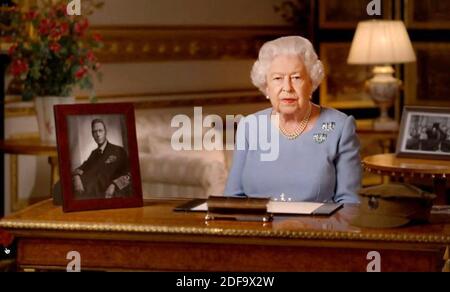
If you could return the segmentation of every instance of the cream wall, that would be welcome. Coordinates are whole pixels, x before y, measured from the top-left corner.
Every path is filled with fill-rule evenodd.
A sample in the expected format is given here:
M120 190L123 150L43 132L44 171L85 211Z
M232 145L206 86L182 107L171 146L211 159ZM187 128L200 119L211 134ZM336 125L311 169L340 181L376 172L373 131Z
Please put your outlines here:
M90 17L93 26L157 26L165 27L178 26L244 27L287 27L286 23L279 14L274 12L274 5L279 5L283 0L134 0L130 1L114 0L107 0L103 9ZM252 88L249 75L253 60L225 60L161 62L154 62L134 64L127 63L113 64L104 64L102 68L104 83L96 82L96 94L100 95L116 93L200 91Z

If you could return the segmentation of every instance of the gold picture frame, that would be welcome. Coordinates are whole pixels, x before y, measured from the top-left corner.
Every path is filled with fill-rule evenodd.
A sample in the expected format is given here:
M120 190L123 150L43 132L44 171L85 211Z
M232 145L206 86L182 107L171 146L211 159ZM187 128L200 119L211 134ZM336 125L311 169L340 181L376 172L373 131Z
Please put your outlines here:
M430 0L426 1L422 0L405 0L404 7L405 23L408 28L417 29L450 29L450 1L434 0Z
M450 78L448 72L450 65L450 43L433 43L415 42L413 45L416 51L417 61L406 65L405 70L405 105L435 106L450 106L450 87L447 85L450 84Z
M365 0L348 0L344 1L340 0L319 0L319 27L322 29L355 29L359 21L374 19L392 19L393 8L394 2L389 0L382 0L382 16L372 16L368 15L366 9L369 1Z
M372 68L368 66L351 65L347 64L347 57L352 43L322 43L320 46L320 57L324 65L325 71L325 77L320 88L320 105L341 109L362 108L375 108L375 104L365 89L365 83L372 75Z

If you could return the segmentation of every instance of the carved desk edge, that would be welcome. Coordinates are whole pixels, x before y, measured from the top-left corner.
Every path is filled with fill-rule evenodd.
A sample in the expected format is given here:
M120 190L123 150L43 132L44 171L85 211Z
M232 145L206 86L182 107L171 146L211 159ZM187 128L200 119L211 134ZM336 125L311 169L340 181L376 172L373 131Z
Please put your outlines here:
M381 166L374 167L362 161L362 166L364 170L370 173L374 173L380 175L385 175L395 177L412 177L410 178L416 177L425 178L425 177L434 179L435 178L439 178L446 179L448 175L444 172L438 173L435 171L424 171L419 173L409 169L397 169L393 170L392 168L384 167L379 167Z
M216 228L179 227L156 225L106 224L78 223L33 222L25 220L21 221L4 219L0 221L0 227L8 230L17 229L22 229L48 231L53 231L57 230L66 231L112 232L127 233L141 233L164 234L187 235L199 235L222 236L275 238L282 239L289 238L298 239L321 240L344 240L394 242L419 243L441 244L450 245L450 235L411 235L405 234L375 233L370 234L336 231L332 232L320 231L266 231Z

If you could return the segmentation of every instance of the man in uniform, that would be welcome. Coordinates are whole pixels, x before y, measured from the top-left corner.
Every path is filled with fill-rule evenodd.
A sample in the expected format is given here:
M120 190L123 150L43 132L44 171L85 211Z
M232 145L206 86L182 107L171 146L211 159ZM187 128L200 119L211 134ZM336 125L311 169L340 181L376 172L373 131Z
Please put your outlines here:
M91 123L92 135L98 146L95 150L93 150L87 160L79 167L73 171L73 176L74 192L78 198L109 198L127 196L131 194L129 166L127 154L123 147L118 146L111 143L107 140L107 130L104 122L100 119L94 119Z

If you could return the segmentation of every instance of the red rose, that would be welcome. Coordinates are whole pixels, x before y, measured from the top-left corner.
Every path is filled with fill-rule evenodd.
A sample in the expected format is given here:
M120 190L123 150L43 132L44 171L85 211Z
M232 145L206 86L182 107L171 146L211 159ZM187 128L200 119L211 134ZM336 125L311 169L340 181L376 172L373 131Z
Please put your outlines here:
M96 33L95 32L92 36L94 41L98 42L102 42L102 36L100 34Z
M69 24L64 22L65 23L61 23L59 29L60 29L60 33L63 35L66 35L69 31Z
M51 43L49 47L49 48L52 52L57 53L62 49L62 47L59 43L53 42L55 43Z
M84 67L79 68L76 73L75 76L78 79L82 79L86 74L88 72L88 68L86 66L82 66Z
M51 39L55 41L59 40L61 38L61 34L59 30L57 29L53 29L50 34L49 36L50 38Z
M81 21L76 23L74 27L74 30L77 35L82 36L83 36L85 32L88 28L89 27L89 23L88 19L84 18Z
M11 63L10 70L11 74L12 74L15 76L19 76L23 74L24 73L28 72L29 67L27 63L22 59L16 59Z
M1 246L6 247L12 244L13 238L14 237L10 234L0 229L0 245L3 245Z
M30 11L25 14L25 19L29 21L31 21L37 18L38 14L36 11Z
M46 18L42 20L41 21L39 25L39 33L44 36L50 34L55 25L53 22Z
M60 39L63 35L67 35L67 34L69 31L69 27L68 23L62 23L58 25L55 24L50 33L50 37L51 39L56 41Z
M61 4L55 7L55 12L60 15L65 16L67 16L67 5L65 4Z
M94 62L96 59L94 53L90 50L89 50L86 56L87 60L91 62Z
M58 4L60 5L56 5L52 6L51 10L48 12L48 16L51 18L55 18L67 16L67 6L64 4Z

